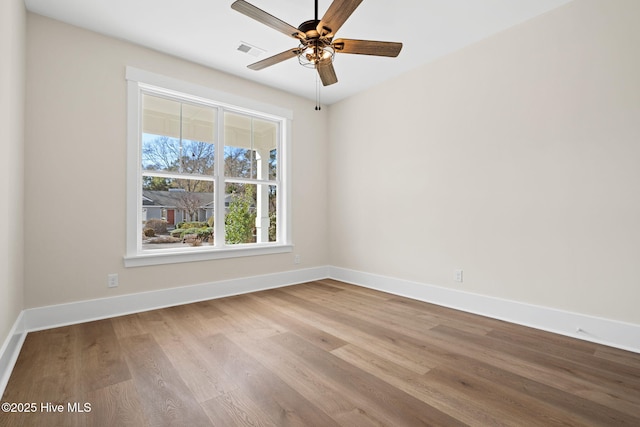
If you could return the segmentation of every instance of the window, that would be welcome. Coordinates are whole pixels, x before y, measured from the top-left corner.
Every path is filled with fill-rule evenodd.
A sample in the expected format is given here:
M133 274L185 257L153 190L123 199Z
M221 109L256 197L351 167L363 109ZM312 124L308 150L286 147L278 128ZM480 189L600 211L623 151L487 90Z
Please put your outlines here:
M239 98L206 88L127 67L128 102L127 252L125 266L135 266L265 254L291 251L288 167L288 155L291 115L289 111Z

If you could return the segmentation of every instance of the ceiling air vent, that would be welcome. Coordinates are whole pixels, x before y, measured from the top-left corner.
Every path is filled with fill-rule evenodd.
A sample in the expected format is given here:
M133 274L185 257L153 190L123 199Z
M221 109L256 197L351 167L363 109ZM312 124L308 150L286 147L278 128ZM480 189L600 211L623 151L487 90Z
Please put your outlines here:
M237 50L255 57L257 57L267 52L263 49L254 46L244 42L240 42L240 44L237 49Z

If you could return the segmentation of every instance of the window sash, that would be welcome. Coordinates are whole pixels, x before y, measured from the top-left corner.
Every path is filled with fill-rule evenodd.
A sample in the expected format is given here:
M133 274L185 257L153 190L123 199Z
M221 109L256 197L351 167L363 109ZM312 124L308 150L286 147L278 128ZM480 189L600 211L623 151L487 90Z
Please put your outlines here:
M291 128L291 113L274 107L267 108L265 113L245 107L246 101L227 94L214 93L211 89L197 86L127 67L129 124L128 130L127 227L127 253L125 257L125 266L149 265L255 255L266 253L290 252L292 248L291 239L289 184L286 179L288 175L289 161L286 150ZM217 109L214 140L214 174L208 175L142 169L142 94L159 97L179 102ZM208 181L214 183L214 225L215 245L190 248L142 250L141 236L142 232L142 180L144 176ZM277 153L277 166L275 179L267 172L268 179L224 176L224 157L225 137L224 112L229 112L271 122L277 125L276 147ZM277 242L238 244L225 244L225 186L229 183L274 186L276 190ZM207 96L213 94L220 95L220 103ZM241 107L228 102L234 99L240 103ZM285 112L283 117L273 112ZM156 81L164 86L155 86Z

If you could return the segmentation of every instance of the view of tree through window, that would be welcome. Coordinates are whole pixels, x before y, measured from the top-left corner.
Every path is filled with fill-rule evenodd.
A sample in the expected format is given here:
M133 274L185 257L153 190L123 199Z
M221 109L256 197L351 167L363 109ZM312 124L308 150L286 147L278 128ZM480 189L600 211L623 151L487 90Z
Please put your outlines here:
M280 122L256 117L249 114L227 111L220 106L203 105L148 93L142 95L142 122L140 138L141 174L142 246L144 250L198 246L217 246L278 242L278 153L280 133ZM219 129L219 115L222 115L223 127ZM220 198L216 199L216 194L225 194Z

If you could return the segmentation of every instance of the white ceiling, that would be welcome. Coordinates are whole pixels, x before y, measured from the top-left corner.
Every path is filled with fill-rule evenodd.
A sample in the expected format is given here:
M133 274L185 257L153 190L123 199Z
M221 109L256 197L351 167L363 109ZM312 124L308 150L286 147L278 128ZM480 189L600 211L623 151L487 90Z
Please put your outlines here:
M29 11L100 33L135 43L311 99L315 98L316 71L301 67L295 58L260 71L248 70L246 65L297 46L296 41L231 9L231 0L24 0ZM344 54L337 55L334 63L339 82L322 89L322 103L331 104L430 61L567 3L572 0L394 0L364 0L338 32L336 37L404 42L403 50L396 59ZM296 27L304 21L314 18L314 0L247 0L252 4ZM242 41L266 51L262 56L255 57L237 50ZM320 18L330 5L331 0L319 0Z

